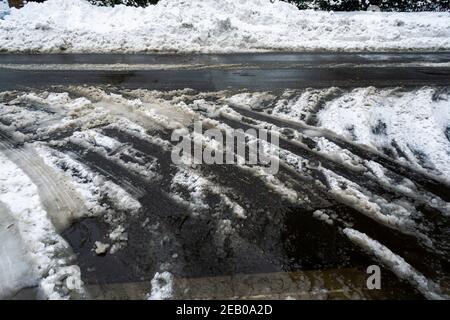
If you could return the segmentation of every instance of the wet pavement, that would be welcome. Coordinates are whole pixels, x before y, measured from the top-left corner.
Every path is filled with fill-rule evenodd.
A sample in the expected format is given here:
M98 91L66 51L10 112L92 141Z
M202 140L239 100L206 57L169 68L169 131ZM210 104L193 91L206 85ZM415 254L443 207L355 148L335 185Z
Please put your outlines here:
M2 152L26 159L19 163L25 172L39 172L43 175L29 174L34 183L44 189L46 184L62 191L55 194L55 204L69 197L75 204L58 207L68 214L60 232L75 255L89 299L138 299L148 297L155 273L168 272L173 275L172 298L212 299L217 298L388 299L423 298L427 295L414 278L418 274L439 285L442 294L449 293L449 217L450 186L433 172L405 161L388 150L370 148L321 128L317 115L326 105L360 86L402 87L395 97L424 86L436 86L436 95L447 90L450 79L450 56L444 53L397 54L268 54L207 55L0 55L0 91L15 90L1 96L0 135ZM268 127L280 133L280 147L287 155L275 176L264 175L252 166L220 165L179 166L171 160L174 115L187 120L186 130L192 132L192 119L196 118L225 130ZM278 102L294 109L299 98L312 87L317 88L339 86L333 94L319 92L317 101L311 98L305 108L307 121L282 118L272 115ZM379 242L413 268L414 274L402 274L390 262L390 257L353 241L342 230L352 228ZM253 106L229 102L237 90L247 93L257 90L270 90L269 97ZM380 291L367 290L367 266L380 264L384 285ZM339 153L359 165L359 169L319 149L324 141L332 143ZM138 209L124 206L112 190L111 183L140 205ZM52 205L52 192L44 190L41 195L51 218L59 210ZM28 288L10 298L37 298L37 289ZM83 206L74 205L79 201L74 190L93 194ZM103 254L95 254L96 241L113 245ZM48 92L68 94L63 103L49 98ZM380 166L381 176L370 170L369 162ZM30 160L37 155L45 158L47 166ZM143 66L155 65L152 70L125 70ZM122 239L112 236L118 227L123 228ZM228 112L210 113L209 108L217 111L226 105ZM122 70L109 70L115 64L125 64ZM338 180L340 190L332 189L333 178ZM287 99L279 92L287 88L299 90L286 91ZM68 65L78 70L57 70ZM160 91L132 90L135 88L164 90ZM195 90L167 91L188 88ZM51 151L43 154L40 148ZM319 218L325 212L327 219Z
M447 85L450 80L450 53L440 53L307 53L272 53L213 55L202 55L150 54L146 55L82 54L33 55L21 54L0 54L0 91L30 87L43 87L51 85L114 85L132 89L142 88L158 90L172 90L190 88L201 91L210 91L230 89L271 90L297 89L311 87L321 88L335 86L343 87L374 86L381 87L400 86Z

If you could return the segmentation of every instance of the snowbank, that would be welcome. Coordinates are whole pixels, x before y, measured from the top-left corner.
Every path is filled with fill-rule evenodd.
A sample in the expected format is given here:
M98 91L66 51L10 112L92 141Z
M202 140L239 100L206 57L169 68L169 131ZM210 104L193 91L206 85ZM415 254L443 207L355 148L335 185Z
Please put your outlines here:
M40 201L37 188L25 173L4 155L0 153L0 201L4 210L8 210L11 217L23 243L19 244L20 239L10 239L15 242L9 244L10 248L1 250L9 255L1 259L10 259L10 263L17 263L14 269L1 266L2 276L10 279L10 283L0 285L0 292L17 290L27 285L33 284L37 275L41 279L39 285L44 297L51 299L64 299L69 298L73 295L80 297L85 295L78 265L70 265L71 261L69 246L61 236L57 233ZM21 257L19 252L12 252L7 249L13 250L19 247L27 253L27 257ZM26 272L28 260L30 263ZM3 235L0 239L5 240Z
M348 50L441 50L450 49L450 13L396 13L362 12L344 13L300 11L293 5L281 1L259 0L194 0L190 1L176 0L163 0L156 5L145 8L126 7L121 5L114 7L96 7L83 0L49 0L42 4L30 3L20 10L12 9L11 14L0 21L0 51L75 52L136 52L159 51L194 52L220 52L274 50Z

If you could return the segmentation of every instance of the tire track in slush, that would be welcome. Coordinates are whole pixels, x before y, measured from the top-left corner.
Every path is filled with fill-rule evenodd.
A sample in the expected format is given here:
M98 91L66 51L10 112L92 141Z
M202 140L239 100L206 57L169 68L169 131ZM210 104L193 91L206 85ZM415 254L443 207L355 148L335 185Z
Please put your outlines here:
M330 231L323 230L319 232L322 223L313 219L311 209L305 211L305 208L293 208L291 203L280 201L279 194L271 190L257 177L233 166L209 165L202 165L200 170L207 175L215 176L214 182L233 189L235 194L246 197L248 204L257 205L251 212L257 213L250 217L251 226L244 223L244 229L251 237L260 241L269 238L268 244L278 243L280 239L274 239L267 235L277 234L282 229L280 220L286 219L286 215L297 214L303 217L303 224L316 225L311 231L320 234L330 234ZM427 248L422 246L414 236L405 234L380 224L374 224L372 219L334 198L330 197L326 189L311 182L310 187L320 192L319 197L323 197L322 202L330 201L332 206L328 205L324 208L330 209L337 208L337 211L342 211L351 216L355 227L375 239L382 239L384 243L402 255L409 262L426 275L434 278L450 266L448 260L444 259ZM141 152L146 153L159 147L148 142L115 130L104 130L111 136L124 143L128 143ZM170 161L170 151L160 151L156 152L160 154L165 153L164 160ZM294 172L282 167L281 172L292 177ZM268 219L262 218L261 212L270 212L272 216ZM267 230L267 225L273 225L275 221L275 226L274 230ZM332 243L328 241L328 247L336 248ZM301 191L305 191L304 186L298 186ZM297 178L299 173L294 174ZM321 241L325 241L325 236ZM316 207L320 209L324 207ZM334 232L331 233L336 236Z
M87 209L84 205L79 194L70 185L70 181L65 177L54 170L44 163L31 146L27 145L18 146L6 133L0 131L0 150L24 172L38 188L38 192L43 205L50 217L57 230L61 231L68 227L70 224L87 213Z
M442 198L445 201L450 202L450 186L448 182L430 174L426 173L407 165L391 159L384 155L372 149L370 149L349 141L333 133L328 130L306 125L290 120L284 119L259 112L253 111L247 108L234 105L229 106L242 115L252 119L273 124L277 126L290 128L298 131L307 136L309 136L313 133L318 136L321 136L341 147L364 159L373 161L401 176L406 176L420 186Z
M343 237L334 231L326 230L327 226L312 217L312 212L301 207L297 207L282 199L279 194L266 186L262 180L253 174L234 166L202 165L199 170L206 176L213 179L214 183L233 190L235 194L248 210L247 218L240 222L239 233L249 241L258 243L265 255L271 252L275 252L274 258L283 261L283 248L276 247L284 242L280 240L281 235L286 228L285 222L291 216L295 216L301 219L304 225L310 225L309 234L323 234L321 241L328 244L322 246L330 249L326 250L328 257L335 257L330 259L332 268L333 259L343 262L337 257L341 252L343 256L359 254L352 252L355 248ZM126 132L106 129L104 132L124 143L128 143L141 152L153 155L158 154L165 160L170 159L170 151L164 150L154 151L159 147L137 137L128 135ZM318 256L325 252L309 252L310 257L303 256L303 267L316 268L319 260ZM298 239L303 239L302 244L307 244L305 238L297 235ZM343 250L350 245L353 250ZM357 260L365 259L360 256Z
M128 246L123 253L116 253L123 261L124 270L133 274L127 280L150 279L162 264L172 261L169 265L175 276L188 277L218 276L241 273L280 272L308 269L320 270L346 268L360 269L377 262L376 258L348 239L341 231L349 221L355 229L384 244L427 277L438 282L450 267L447 255L423 244L418 237L377 222L329 190L321 181L325 180L323 171L312 168L302 174L282 162L279 173L275 175L281 185L306 197L309 201L292 201L249 168L235 166L203 165L187 170L207 179L225 191L226 195L245 209L247 217L243 219L223 212L223 203L213 195L208 195L209 211L197 216L192 208L176 200L171 193L171 182L181 168L171 163L171 151L153 142L108 125L108 121L98 124L97 131L156 159L158 164L158 178L153 180L141 177L117 162L113 154L104 154L68 139L74 131L83 131L85 128L70 128L61 135L48 137L35 136L45 145L49 139L55 141L50 145L121 187L141 203L142 208L136 217L127 217ZM410 167L348 141L329 132L232 105L235 111L248 118L249 122L223 117L213 119L232 128L247 129L262 121L295 130L304 135L306 144L296 143L282 137L280 147L310 161L320 163L332 172L349 180L389 201L395 200L400 197L416 207L426 205L388 188L373 177L367 176L311 149L314 142L313 137L322 136L363 159L375 161L399 176L410 177ZM43 198L54 203L50 211L82 203L70 199L71 195L65 193L66 184L58 185L53 170L48 171L28 144L17 143L6 133L0 135L2 149L6 150L25 167L32 167L27 174L37 177L44 190ZM447 191L435 189L443 183L434 177L414 169L411 176L418 189L438 195L446 201ZM417 292L413 284L406 284L388 269L382 269L384 277L406 292ZM341 218L329 225L315 218L312 213L319 209L335 213ZM108 107L101 104L117 118L124 117L136 124L151 124L150 118L143 122L125 112ZM152 125L150 133L169 143L168 132ZM159 227L150 234L141 224L146 218ZM90 249L79 256L79 260L92 259ZM423 212L434 215L441 222L445 219L426 207ZM86 279L94 281L96 275L83 270ZM170 256L176 251L180 256L175 263ZM50 199L50 193L55 194L58 199ZM71 230L78 228L76 223Z

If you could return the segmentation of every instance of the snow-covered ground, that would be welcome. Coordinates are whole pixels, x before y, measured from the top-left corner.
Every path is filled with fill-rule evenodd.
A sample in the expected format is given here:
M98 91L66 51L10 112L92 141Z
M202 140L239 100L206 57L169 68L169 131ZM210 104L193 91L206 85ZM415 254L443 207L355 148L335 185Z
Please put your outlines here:
M450 50L450 13L402 13L356 12L345 13L301 11L292 5L281 1L259 0L236 1L232 0L162 0L157 5L141 8L119 6L113 7L96 7L84 0L49 0L42 4L30 3L20 10L12 9L11 14L0 21L0 51L41 52L145 52L151 51L166 52L223 52L277 50L303 51L308 50L354 51L359 50Z
M84 295L83 284L81 280L79 266L71 264L72 260L70 248L61 236L57 233L42 204L36 187L27 175L2 153L0 153L0 165L1 169L0 188L1 221L9 216L10 223L6 225L1 224L2 230L0 236L2 243L0 271L2 272L0 286L0 298L4 298L22 288L28 286L39 285L43 296L52 299L70 298L74 293L78 298Z
M182 238L177 224L164 224L164 218L185 215L187 223L208 221L213 227L202 230L202 223L189 225L187 233L191 237L205 236L204 246L219 256L236 255L230 267L237 267L249 263L248 254L259 249L250 244L258 233L254 231L258 223L270 229L262 235L277 245L277 234L283 227L277 219L279 203L315 209L302 211L302 216L339 231L343 236L428 298L447 298L446 273L438 262L448 256L447 220L450 212L449 195L439 195L411 173L420 173L441 183L442 190L449 190L450 113L448 88L343 88L288 90L280 93L264 92L214 92L198 93L188 89L170 92L87 87L66 87L57 92L4 92L0 96L0 239L4 244L0 250L8 259L0 261L0 295L8 295L21 287L39 285L48 298L85 297L80 278L96 272L78 269L85 266L84 260L72 261L67 243L55 230L55 208L48 205L52 198L66 202L69 197L78 204L59 209L61 216L77 210L72 219L84 216L95 217L107 226L105 237L96 240L81 259L99 255L114 257L129 249L136 250L136 235L148 237L139 252L151 252L151 261L139 260L133 268L143 267L149 275L147 299L163 299L177 296L173 285L180 269L195 262L197 250L192 255L190 238ZM187 131L193 118L226 131L235 125L270 129L280 133L280 173L263 175L261 168L239 164L227 167L184 166L171 163L169 154L173 146L166 134L174 129ZM383 161L366 158L377 153L385 153L396 165L409 169L411 175L388 166ZM337 136L354 149L335 144ZM208 268L214 269L214 257L208 257ZM10 147L14 141L26 144L17 148ZM318 249L319 245L310 239L307 245ZM316 225L304 232L319 233ZM42 192L52 186L60 192ZM206 137L201 142L214 146ZM230 261L223 257L220 265ZM358 155L358 147L366 152ZM198 241L192 244L198 250Z

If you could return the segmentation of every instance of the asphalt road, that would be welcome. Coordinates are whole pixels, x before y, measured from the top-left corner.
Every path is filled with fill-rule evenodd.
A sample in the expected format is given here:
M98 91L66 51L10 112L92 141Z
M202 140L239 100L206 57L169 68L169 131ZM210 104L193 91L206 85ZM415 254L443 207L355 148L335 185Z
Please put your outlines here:
M0 90L18 90L0 96L0 150L25 173L38 188L41 201L53 223L75 254L89 298L144 298L149 291L150 282L157 272L168 271L173 275L173 297L178 299L231 298L347 298L416 299L427 297L433 288L420 287L424 280L438 284L441 290L432 291L448 297L450 184L429 173L429 167L418 168L399 160L411 147L395 144L382 151L369 148L323 128L314 120L327 103L339 99L345 102L352 91L343 87L403 86L388 97L393 105L410 93L422 90L403 88L409 86L439 85L445 88L434 88L438 100L441 90L445 98L450 79L450 53L320 53L312 54L262 53L222 55L95 55L79 54L33 55L0 54ZM270 181L256 170L238 165L207 165L182 167L172 162L171 155L174 145L170 138L171 127L162 125L161 118L182 123L199 118L237 130L272 128L280 133L281 167ZM233 91L205 92L226 89L276 90L339 86L333 91L317 90L303 108L304 123L280 117L272 112L281 100L286 99L285 112L292 113L305 90L293 91L290 96L268 95L259 110L229 103L235 95ZM341 231L349 227L379 243L412 268L404 274L394 271L389 260L378 260L375 249L354 241ZM101 214L92 214L73 188L74 182L97 194ZM124 227L127 240L115 240L121 249L105 254L95 254L96 242L112 244L111 231ZM366 290L367 265L381 264L382 290ZM80 85L96 85L96 93L81 87L64 87L69 100L59 105L49 100L47 92L61 92L50 85ZM122 200L110 188L112 183L140 205L139 209L124 208ZM389 131L391 124L379 121L376 127L367 127L375 139ZM199 107L197 100L218 109L227 104L237 117ZM194 88L200 92L149 92L133 88L158 89ZM38 298L35 288L20 291L11 298ZM320 148L322 143L334 144L339 156L332 156ZM74 111L73 102L81 96L92 102ZM52 151L45 157L55 165L50 166L37 154L39 147ZM426 165L426 154L418 150L413 156ZM4 239L13 239L12 228L5 231ZM148 112L133 102L140 98ZM110 99L111 94L123 97L115 102ZM26 95L26 88L33 88L33 95ZM145 130L137 135L134 125ZM338 181L334 190L328 181ZM370 95L362 98L362 103L371 99ZM8 246L3 254L14 252ZM105 88L110 83L118 88ZM299 169L296 162L306 166Z
M43 87L55 85L114 85L132 89L139 88L165 90L188 88L204 91L244 88L254 90L280 90L288 88L297 89L309 87L324 87L337 86L342 87L377 86L405 86L446 85L450 83L450 53L441 52L437 53L256 53L211 55L205 54L136 54L4 54L0 54L0 90L23 89L29 87Z

